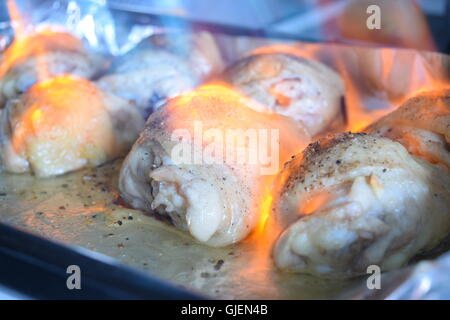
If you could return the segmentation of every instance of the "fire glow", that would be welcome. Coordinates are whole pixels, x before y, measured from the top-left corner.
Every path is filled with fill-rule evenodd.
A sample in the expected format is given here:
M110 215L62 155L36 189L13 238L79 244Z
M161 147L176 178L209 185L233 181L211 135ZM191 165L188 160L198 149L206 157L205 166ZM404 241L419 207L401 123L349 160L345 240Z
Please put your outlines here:
M66 33L57 31L48 26L31 29L27 28L29 24L27 20L21 12L13 0L7 0L7 6L12 21L12 25L14 32L14 40L4 53L0 66L0 77L2 77L17 64L22 63L28 59L32 58L36 59L36 72L38 81L43 81L50 78L48 68L48 64L45 58L45 53L61 48L76 51L81 50L82 46L82 41L77 39Z
M334 132L351 131L361 131L368 125L390 112L404 100L414 94L447 87L445 80L430 73L426 66L428 60L412 50L401 52L391 49L379 49L367 48L351 50L346 46L315 44L301 44L285 45L278 44L255 49L250 53L257 54L278 52L285 53L309 59L324 60L338 71L345 83L346 89L345 104L346 122L344 126L333 127L321 134L323 135ZM8 0L7 4L15 34L15 40L4 54L0 69L0 76L4 76L14 65L33 57L37 60L36 71L39 84L38 88L47 93L45 80L51 78L43 54L63 44L67 49L78 50L82 47L81 41L75 41L67 34L46 29L29 31L25 29L26 22L13 0ZM224 84L206 84L190 93L183 94L173 106L181 106L201 95L228 97L230 107L242 108L242 101L251 100ZM270 215L276 187L274 183L276 173L261 179L261 190L259 224L250 239L259 238L264 231L266 223ZM26 130L42 122L45 115L39 105L35 105L29 112L25 113L23 121ZM200 119L202 113L195 109L185 113L182 107L177 107L175 111L179 114L176 118L193 123L198 120L208 122L210 117L220 118L221 114L210 114L208 118ZM287 150L279 150L281 162L287 161L293 154L293 150L299 153L307 142L301 137L302 143ZM376 101L384 100L382 107L367 108L367 98L386 92L386 96ZM221 128L243 128L241 119L236 118L219 124ZM19 134L14 146L19 150L24 138L24 134ZM318 204L311 202L303 213L310 214ZM63 118L64 111L54 112ZM61 95L49 94L49 98ZM49 118L57 123L60 119ZM65 77L60 77L59 81L64 82ZM280 116L273 114L274 119ZM308 137L312 140L318 137ZM181 126L177 123L174 128ZM47 110L46 114L53 114ZM293 130L292 137L296 134ZM219 126L218 121L214 122ZM55 102L55 106L60 104Z

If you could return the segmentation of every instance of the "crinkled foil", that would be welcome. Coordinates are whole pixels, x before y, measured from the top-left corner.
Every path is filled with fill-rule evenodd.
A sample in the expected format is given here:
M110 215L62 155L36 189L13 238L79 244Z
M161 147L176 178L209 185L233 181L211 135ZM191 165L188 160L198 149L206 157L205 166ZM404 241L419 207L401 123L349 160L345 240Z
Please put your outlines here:
M20 13L21 24L25 31L30 30L35 30L40 28L55 27L65 30L76 35L87 43L91 49L103 53L111 54L115 56L124 54L133 48L143 39L147 37L167 30L154 25L145 25L139 24L127 18L127 16L119 14L114 16L112 11L108 8L106 0L45 0L41 1L29 0L17 0L14 2ZM2 38L0 40L0 48L4 50L13 38L12 23L6 22L0 26Z
M120 160L96 169L86 169L57 178L40 180L31 176L0 173L0 220L29 230L45 237L80 246L104 253L152 274L216 298L259 299L346 298L362 299L373 298L396 299L450 299L450 252L434 260L419 262L403 269L381 275L381 289L369 290L366 285L366 278L336 283L299 275L283 274L271 267L245 269L252 251L244 244L221 249L208 248L197 243L187 236L164 223L133 210L123 209L117 202L117 176ZM173 31L168 27L135 22L130 13L109 11L105 0L47 0L43 1L17 0L23 25L29 30L51 26L64 29L83 39L92 50L116 56L121 55L132 49L143 39L153 35ZM414 86L420 87L431 77L442 79L448 76L448 58L434 53L418 53L411 50L388 49L388 53L414 63L413 73L425 72ZM323 44L310 44L294 43L297 47L316 54L331 65L335 54L341 57L347 71L357 79L364 76L364 69L355 57L366 49L378 54L377 49L349 48ZM285 42L276 40L226 36L217 34L216 39L220 45L225 63L229 63L251 50L260 46ZM5 49L13 39L12 23L2 22L0 26L0 49ZM382 98L368 96L365 102L368 106L376 98L379 106ZM117 224L119 220L127 223Z

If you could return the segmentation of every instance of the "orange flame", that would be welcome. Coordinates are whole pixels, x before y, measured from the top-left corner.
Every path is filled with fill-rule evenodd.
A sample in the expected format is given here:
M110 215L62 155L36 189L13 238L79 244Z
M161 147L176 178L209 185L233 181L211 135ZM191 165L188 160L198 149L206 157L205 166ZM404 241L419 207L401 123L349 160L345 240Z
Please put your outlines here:
M279 52L322 61L326 61L339 72L345 83L346 89L346 127L329 128L323 135L335 132L350 131L357 132L362 130L372 123L391 112L406 99L421 92L449 88L447 74L436 74L436 70L443 69L436 62L440 58L412 50L357 48L335 45L299 44L297 45L277 45L267 46L253 50L251 54L258 54ZM270 238L277 235L281 231L276 224L267 224L275 203L274 195L278 193L288 176L278 175L276 186L273 179L266 179L265 184L264 195L260 209L261 213L259 226L246 241L247 244L254 242L258 243L252 264L254 271L264 264L267 257L267 252L259 246L265 247L262 243L270 243ZM329 194L317 194L302 205L299 214L311 214L328 201Z
M0 77L15 63L30 55L31 51L37 57L37 70L38 80L47 79L48 74L45 63L42 58L41 55L46 51L41 41L35 39L32 41L27 41L26 28L27 21L20 11L14 0L8 0L7 5L8 11L11 19L15 37L14 43L12 45L5 54L5 62L2 64L3 70L0 70ZM34 48L32 49L28 48L31 44Z
M49 73L45 54L63 47L68 50L79 50L82 46L81 42L68 34L60 32L48 30L40 30L42 31L30 33L26 35L17 37L4 53L3 59L0 65L0 77L5 75L8 71L16 65L32 57L36 59L36 71L38 82L49 78Z
M38 82L49 78L49 72L45 54L52 51L62 48L74 51L81 50L82 46L82 41L66 33L50 30L50 27L40 30L27 30L28 21L20 11L14 0L7 0L7 6L11 19L15 37L13 42L4 53L0 67L0 77L2 77L14 66L32 57L36 58L36 65L35 65Z
M20 38L21 37L25 34L25 20L17 6L14 0L7 0L7 5L8 11L14 32L15 36Z
M44 136L52 137L51 140L70 143L82 141L83 138L90 143L99 142L106 145L111 144L112 138L109 134L110 129L109 119L105 110L101 96L98 92L96 87L84 79L69 75L63 75L36 84L29 89L15 108L15 130L12 139L12 145L17 154L23 154L31 140ZM89 123L96 124L96 130L91 126L88 131ZM98 121L105 121L104 128ZM67 149L76 148L75 143ZM109 154L112 150L105 148ZM108 134L102 134L106 130Z

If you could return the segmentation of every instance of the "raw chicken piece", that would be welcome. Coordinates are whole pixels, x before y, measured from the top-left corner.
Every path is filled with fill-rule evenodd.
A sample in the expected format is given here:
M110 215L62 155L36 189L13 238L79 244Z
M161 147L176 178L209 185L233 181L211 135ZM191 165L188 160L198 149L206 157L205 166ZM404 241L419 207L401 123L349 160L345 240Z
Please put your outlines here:
M218 84L211 84L199 88L194 91L170 100L168 104L154 112L148 119L146 127L128 155L121 170L119 181L120 194L132 207L169 217L176 227L188 231L198 240L212 246L223 246L237 242L247 236L258 224L260 217L260 208L267 183L278 171L280 163L286 161L289 156L304 147L309 139L304 131L288 118L274 114L270 115L257 112L248 107L254 102L226 87Z
M362 134L347 133L327 137L309 145L305 151L286 164L280 175L280 196L275 205L274 223L283 231L276 243L273 254L276 265L282 269L328 277L344 278L365 274L369 265L378 265L383 270L390 270L402 266L418 253L436 246L450 231L450 176L438 166L411 155L400 143L378 136Z
M144 42L132 51L116 59L111 72L100 79L97 83L100 88L134 102L143 112L146 118L152 111L165 103L167 99L174 97L195 87L205 79L222 69L220 56L214 40L209 33L200 33L192 36L173 36L169 38L153 37ZM149 43L152 39L154 43Z
M17 173L32 172L38 176L44 177L61 174L78 169L85 166L93 166L101 164L124 153L136 139L144 124L141 116L128 102L120 98L102 92L89 81L71 76L62 76L33 85L20 99L10 100L5 109L0 111L0 164L8 171Z
M306 128L311 136L315 135L323 131L337 118L342 117L344 90L344 84L339 75L330 68L319 62L284 53L260 53L243 58L224 72L224 79L240 91L259 102L264 106L261 112L272 112L287 116L297 121Z
M49 31L44 31L21 38L16 39L3 55L0 64L0 108L3 107L7 99L14 98L25 91L30 87L37 82L46 80L56 75L67 74L73 74L85 78L89 78L95 75L104 66L101 62L100 57L97 55L86 51L81 41L68 33Z
M450 90L441 90L422 93L405 101L400 107L368 127L365 132L382 135L388 138L399 142L408 149L411 154L422 158L432 163L438 164L450 170Z

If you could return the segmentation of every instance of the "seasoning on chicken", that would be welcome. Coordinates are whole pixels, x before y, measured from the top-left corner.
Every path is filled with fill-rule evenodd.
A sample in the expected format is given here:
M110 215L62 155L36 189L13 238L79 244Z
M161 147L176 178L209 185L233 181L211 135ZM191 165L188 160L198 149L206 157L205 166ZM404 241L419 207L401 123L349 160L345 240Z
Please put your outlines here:
M292 154L304 147L307 142L307 134L287 117L258 113L248 106L254 102L220 84L210 84L170 100L168 104L154 112L148 119L146 127L128 155L121 170L119 184L121 195L129 204L135 208L169 217L176 227L190 232L194 238L211 246L223 246L237 242L244 238L256 227L259 222L265 183L277 173L280 165Z
M383 137L372 135L348 133L329 136L309 145L305 151L286 164L280 175L280 195L276 203L274 221L283 231L276 243L273 254L276 265L282 269L328 277L343 278L365 274L369 265L378 265L383 270L390 270L404 265L419 252L435 247L450 232L450 175L440 167L412 155L399 143Z
M297 56L284 53L262 53L245 57L224 72L224 79L244 94L260 102L263 109L256 111L276 113L292 118L306 128L312 137L325 130L330 123L342 116L342 105L344 94L344 83L338 74L322 63Z
M38 176L44 177L61 174L78 169L85 166L93 166L101 164L124 153L133 143L144 124L141 115L127 101L101 91L87 80L71 76L62 76L33 85L20 99L10 100L6 107L0 111L0 164L8 171L17 173L32 172Z
M100 71L100 69L104 67L99 56L86 50L81 40L67 33L50 31L46 30L16 39L3 55L0 62L0 108L4 107L7 100L18 96L38 81L44 81L56 75L67 74L72 74L81 77L90 78Z

